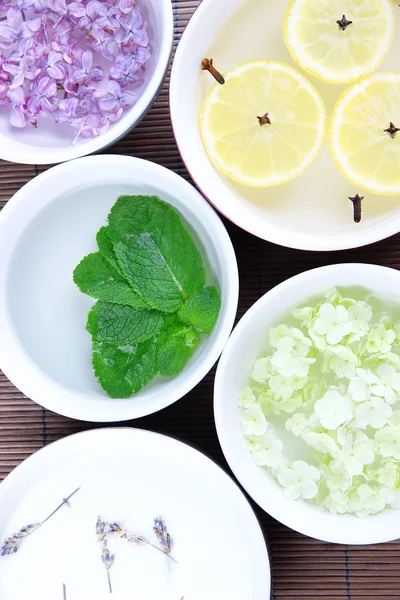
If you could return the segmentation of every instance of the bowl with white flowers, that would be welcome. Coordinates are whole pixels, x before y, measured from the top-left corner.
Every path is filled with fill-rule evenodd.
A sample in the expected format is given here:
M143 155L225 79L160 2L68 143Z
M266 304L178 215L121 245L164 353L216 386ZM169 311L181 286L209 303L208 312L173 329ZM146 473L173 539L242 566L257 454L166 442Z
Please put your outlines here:
M173 37L173 18L171 0L45 0L18 0L18 2L1 2L0 10L0 159L29 164L45 164L62 162L96 152L110 145L122 137L139 122L151 105L161 87L171 56Z
M293 277L268 292L244 315L228 341L220 361L215 380L214 407L218 436L225 456L234 474L252 498L267 512L284 524L306 535L330 542L350 544L370 544L400 538L400 293L400 273L396 270L368 264L340 264L312 270Z

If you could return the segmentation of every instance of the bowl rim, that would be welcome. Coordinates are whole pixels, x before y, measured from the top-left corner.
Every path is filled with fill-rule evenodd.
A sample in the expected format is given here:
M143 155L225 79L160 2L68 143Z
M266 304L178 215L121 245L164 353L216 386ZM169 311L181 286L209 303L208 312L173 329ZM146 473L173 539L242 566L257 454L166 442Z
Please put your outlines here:
M195 387L209 372L220 355L232 329L236 315L239 295L239 279L236 255L230 238L219 216L195 188L187 181L175 173L155 163L134 157L119 155L101 155L82 158L55 166L42 173L23 186L6 205L0 213L0 236L7 233L12 245L10 256L0 267L6 276L13 252L25 232L24 227L17 229L17 233L10 237L8 226L9 217L17 211L23 210L23 206L32 199L32 193L37 193L42 186L49 187L54 180L69 177L71 188L75 186L73 174L74 170L100 169L106 165L109 171L115 166L130 171L135 182L135 173L139 173L138 180L143 181L157 173L166 189L171 189L172 195L185 199L192 213L196 212L206 219L208 229L212 231L212 237L215 251L221 258L220 264L224 272L224 287L225 297L220 314L220 323L214 339L208 338L202 359L189 374L184 371L176 377L172 389L163 392L161 388L154 390L151 397L157 400L151 405L149 396L141 407L135 401L137 395L121 402L117 409L115 401L107 398L107 410L104 403L96 410L82 402L77 410L70 410L68 398L79 398L79 392L72 391L50 377L48 373L43 371L27 353L22 342L3 312L3 330L0 336L0 367L13 384L26 395L41 406L64 416L85 421L98 422L118 422L142 417L159 411L179 400ZM55 202L59 196L56 194L45 200L39 211ZM0 296L0 310L4 310L4 306L7 292L6 287Z
M192 35L207 13L212 14L218 0L202 0L201 4L197 7L183 33L176 51L171 71L169 95L170 109L173 132L177 146L183 162L193 181L203 195L224 217L251 235L280 246L300 250L328 252L358 248L386 239L400 232L400 214L390 214L390 218L378 219L367 228L357 231L348 231L340 236L327 236L317 233L312 236L308 233L300 233L293 230L288 230L278 225L263 221L262 231L257 225L255 219L248 219L243 215L233 218L226 209L221 209L218 200L214 199L204 182L204 177L192 169L193 160L192 153L188 149L187 143L181 138L181 133L185 128L179 108L179 102L182 97L180 90L180 79L188 71L185 64L186 58L193 48Z
M279 300L283 294L290 294L291 290L299 284L303 284L322 273L346 272L351 273L355 270L370 276L373 282L373 277L383 273L388 277L392 277L398 285L400 281L400 272L393 268L364 263L339 263L307 270L289 278L268 291L247 310L234 329L219 360L214 383L214 397L213 404L214 416L218 439L225 458L230 468L241 485L255 502L267 513L284 525L302 534L312 538L332 543L358 545L364 545L388 542L400 538L400 522L394 518L390 528L390 533L384 532L379 528L369 528L365 525L384 513L358 520L364 524L362 535L355 535L348 520L344 524L343 528L322 528L320 521L316 526L311 516L318 513L313 506L300 501L289 501L301 507L301 513L294 516L280 503L275 502L268 496L269 482L262 488L252 479L252 475L244 471L238 458L238 454L234 449L226 423L225 410L224 382L227 376L230 361L240 340L241 335L248 325L260 312L265 311L268 305ZM328 518L331 516L327 511L322 514ZM349 516L344 514L344 519Z
M35 165L50 164L55 164L83 157L103 150L125 137L144 117L150 109L162 88L167 72L172 54L174 37L174 18L171 0L161 0L161 6L163 17L163 28L159 56L152 75L137 101L130 109L123 114L119 120L112 124L106 132L94 138L86 139L81 143L64 147L43 147L35 146L18 141L0 133L0 159L16 163Z

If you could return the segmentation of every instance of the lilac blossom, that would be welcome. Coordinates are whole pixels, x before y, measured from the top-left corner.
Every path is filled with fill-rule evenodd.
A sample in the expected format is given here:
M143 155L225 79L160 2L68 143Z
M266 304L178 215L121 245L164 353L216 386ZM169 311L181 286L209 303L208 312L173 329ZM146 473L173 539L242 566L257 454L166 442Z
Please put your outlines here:
M134 43L140 46L147 46L149 43L147 32L143 25L144 25L142 17L139 11L135 7L128 17L121 19L121 29L117 32L116 37L117 41L124 44Z
M137 101L136 88L143 82L145 66L151 55L147 24L134 0L0 0L0 110L7 110L10 124L14 127L22 128L29 124L39 127L42 119L54 119L56 123L68 123L76 132L74 140L100 135Z
M76 60L70 71L69 80L73 83L85 83L91 81L100 81L104 76L104 72L102 68L94 65L94 56L92 50L85 50L79 53L81 55Z
M117 81L109 80L107 87L107 94L99 99L99 106L102 111L108 114L110 120L114 121L118 120L125 109L133 105L136 101L136 96L134 92L130 91L123 91Z
M57 81L65 78L67 71L64 65L64 59L62 54L54 50L51 50L42 61L41 66L42 71L49 77Z

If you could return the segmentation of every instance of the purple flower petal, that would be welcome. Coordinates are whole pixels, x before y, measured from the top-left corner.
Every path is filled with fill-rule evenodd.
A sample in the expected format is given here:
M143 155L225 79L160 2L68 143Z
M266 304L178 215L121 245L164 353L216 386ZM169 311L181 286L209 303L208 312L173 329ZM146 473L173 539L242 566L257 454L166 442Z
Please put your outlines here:
M87 4L86 8L86 12L90 19L94 19L98 16L106 16L107 14L107 9L102 3L97 0L92 0Z
M55 95L57 91L57 87L56 83L49 78L47 77L42 77L44 78L40 79L37 86L40 93L44 96L50 97Z
M10 90L17 88L19 88L23 85L25 77L23 71L19 71L14 78L10 86Z
M65 75L65 68L61 65L55 64L52 66L50 66L47 70L48 75L52 78L58 81L64 79Z
M9 98L13 104L18 105L22 105L24 102L24 92L22 87L17 87L13 89L9 88L8 95Z
M127 14L131 12L135 6L135 0L119 0L119 8L122 13Z
M17 32L15 28L6 22L2 21L4 22L0 22L0 36L6 40L7 41L13 41L16 37L17 36Z
M93 65L93 53L89 50L87 50L83 53L82 58L82 69L89 72Z
M17 128L21 128L25 127L26 123L26 121L24 113L17 107L13 107L10 112L9 115L9 122L12 126Z
M77 18L80 18L86 15L86 10L84 6L81 3L77 2L72 2L72 3L68 5L68 12L73 16Z
M131 91L123 91L121 95L121 102L125 108L131 106L136 103L137 97L135 93Z
M118 100L115 98L110 97L106 98L101 98L99 101L99 105L101 110L108 112L113 111L118 105Z
M41 100L38 96L34 96L27 101L27 106L28 110L34 113L39 113L41 109Z

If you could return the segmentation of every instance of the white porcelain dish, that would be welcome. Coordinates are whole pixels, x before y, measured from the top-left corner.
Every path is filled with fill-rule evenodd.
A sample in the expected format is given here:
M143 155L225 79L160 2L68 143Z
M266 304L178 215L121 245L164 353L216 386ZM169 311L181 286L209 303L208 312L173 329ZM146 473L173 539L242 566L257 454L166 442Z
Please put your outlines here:
M0 484L0 535L1 541L34 520L43 521L74 489L81 488L70 501L71 508L64 507L41 528L23 542L17 554L0 558L0 597L5 600L54 600L63 597L63 582L66 586L68 600L106 599L110 597L105 569L101 561L101 550L96 538L95 525L98 516L109 522L118 522L131 533L141 534L157 545L152 529L154 517L163 517L174 541L172 555L179 563L174 563L150 547L127 543L116 536L108 536L108 547L116 557L110 573L114 598L145 600L205 600L265 600L270 597L270 570L267 550L259 524L245 497L229 476L203 454L174 439L148 431L124 428L89 431L70 436L54 443L30 457Z
M8 122L8 110L0 110L0 159L15 162L29 164L50 164L59 163L87 155L96 152L109 146L123 137L141 120L153 103L162 85L169 63L172 50L174 24L171 0L147 0L140 2L140 7L148 22L148 29L152 45L152 56L146 67L144 83L137 89L138 101L116 123L112 124L107 132L95 138L80 140L75 146L71 145L74 135L74 130L67 125L54 123L49 119L37 128L29 127L20 130L10 126Z
M238 276L236 259L230 239L217 214L197 191L179 176L156 164L132 157L103 155L76 160L54 167L29 182L10 200L0 214L0 368L21 391L41 405L53 411L73 418L91 421L118 421L136 418L155 412L171 404L186 394L206 375L218 358L231 331L236 313L238 297ZM73 282L72 274L75 267L85 255L96 250L96 232L106 221L109 210L120 194L158 195L177 209L191 232L203 256L209 283L219 286L222 298L222 306L216 326L210 336L203 336L199 347L180 375L174 378L156 378L137 395L127 400L112 400L105 395L94 377L91 364L91 339L85 328L88 310L94 301L80 292Z
M354 287L361 286L382 295L393 298L400 303L400 273L393 269L367 264L343 264L319 268L298 275L275 287L254 304L241 320L233 332L220 359L215 381L214 408L218 437L225 456L234 474L248 493L263 509L280 522L305 535L330 542L349 544L371 544L390 541L400 537L400 526L399 511L388 510L378 515L362 519L352 515L334 515L301 501L291 501L285 497L280 486L270 475L255 464L245 442L239 419L238 394L246 386L253 363L262 353L265 347L265 337L270 327L277 323L282 315L298 306L314 295L325 291L332 286Z
M334 165L326 142L320 155L309 169L300 177L284 185L259 190L237 184L218 172L209 161L203 146L198 125L199 112L205 97L213 81L209 73L200 71L202 58L212 57L217 68L223 72L245 61L255 59L270 59L282 61L302 71L292 60L284 44L282 30L286 1L263 0L203 0L187 27L179 44L172 69L170 89L170 102L174 133L183 159L194 181L211 203L223 214L240 227L254 235L277 244L299 249L329 251L361 246L383 239L400 231L400 199L380 196L364 193L345 180ZM329 85L308 77L324 97L329 115L339 95L345 88L341 86ZM393 46L379 71L397 71L400 52L400 24L399 20ZM364 196L362 223L353 223L352 205L348 197L357 194Z

